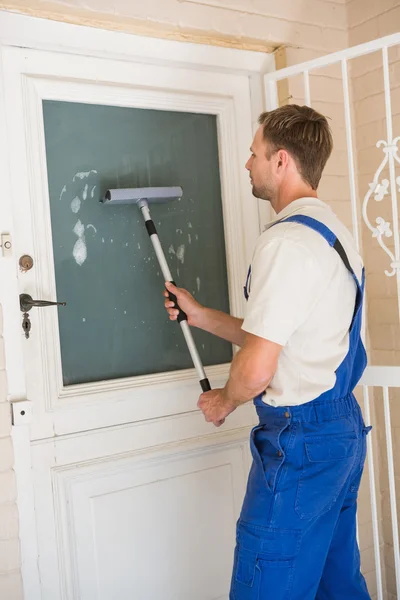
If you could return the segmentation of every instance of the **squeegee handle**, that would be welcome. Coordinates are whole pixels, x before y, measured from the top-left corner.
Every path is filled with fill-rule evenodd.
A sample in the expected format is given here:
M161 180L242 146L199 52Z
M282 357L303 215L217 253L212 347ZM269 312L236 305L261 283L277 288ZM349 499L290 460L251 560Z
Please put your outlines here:
M185 312L179 307L178 303L177 298L173 293L168 291L169 300L175 303L175 308L179 310L177 318L178 323L180 323L183 321L188 321L187 316ZM171 283L176 287L177 287L175 281L172 280Z
M199 382L203 392L210 391L211 387L208 378L207 378L199 355L193 338L187 320L182 320L180 324L182 332L185 338L186 343L195 367L199 378Z
M201 388L203 392L210 391L211 387L208 378L207 378L188 323L186 314L179 307L176 296L168 292L170 300L173 302L179 311L177 319L181 327L189 352L198 375ZM157 232L154 222L152 221L147 201L144 200L139 202L139 207L142 213L147 231L156 254L165 281L170 281L175 285L170 272Z
M168 291L169 298L175 305L175 306L179 311L177 318L185 338L188 348L197 371L200 378L199 382L203 392L210 391L211 387L208 379L206 376L191 333L186 314L178 305L176 296L172 293ZM172 280L171 282L176 288L176 283Z

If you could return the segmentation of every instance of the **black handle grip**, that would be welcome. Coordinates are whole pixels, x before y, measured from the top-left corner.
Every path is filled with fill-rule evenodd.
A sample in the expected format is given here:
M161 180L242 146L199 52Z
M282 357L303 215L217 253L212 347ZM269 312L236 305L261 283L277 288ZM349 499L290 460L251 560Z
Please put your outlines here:
M177 319L178 323L182 322L183 321L187 321L187 316L185 312L181 310L181 309L178 304L177 299L177 298L174 294L169 291L168 290L168 295L170 300L175 303L175 308L177 308L179 312L178 315ZM173 281L170 282L176 287L176 283Z
M206 378L199 381L199 382L203 392L206 392L211 390L211 387L208 378Z

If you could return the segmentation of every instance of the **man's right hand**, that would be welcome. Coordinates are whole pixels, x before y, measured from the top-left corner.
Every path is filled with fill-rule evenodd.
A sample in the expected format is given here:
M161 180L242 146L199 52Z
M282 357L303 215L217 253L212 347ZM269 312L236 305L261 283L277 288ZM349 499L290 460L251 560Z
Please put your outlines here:
M179 306L186 314L188 318L188 324L192 326L199 326L200 320L200 316L204 308L201 304L200 305L186 289L178 288L169 282L165 282L165 286L168 291L164 291L164 295L166 299L164 304L171 321L175 321L178 315L178 311L175 304L169 299L168 292L170 292L176 296Z

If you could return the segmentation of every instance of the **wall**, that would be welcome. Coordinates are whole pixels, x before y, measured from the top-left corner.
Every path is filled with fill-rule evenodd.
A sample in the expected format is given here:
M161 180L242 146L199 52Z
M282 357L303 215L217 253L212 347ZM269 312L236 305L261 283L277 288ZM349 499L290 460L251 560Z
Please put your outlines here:
M317 52L326 53L347 45L345 0L283 0L277 3L272 0L157 0L147 2L120 0L0 0L0 8L13 10L48 18L145 34L178 39L190 39L208 43L236 45L242 47L263 49L283 43L299 49L298 62Z
M384 97L382 58L379 52L352 62L352 76L356 132L356 144L358 168L358 185L360 200L364 197L384 156L382 150L376 147L377 140L387 140ZM389 268L390 260L364 226L363 245L367 276L367 285L370 355L375 365L400 365L400 331L396 277L386 277L384 271ZM379 471L378 483L381 542L385 599L392 600L396 598L392 532L391 527L389 485L387 470L386 439L382 393L375 391L374 398L377 438L376 463L383 466ZM400 28L400 2L396 0L382 0L378 3L364 0L350 0L348 6L349 44L354 45L397 32ZM400 48L389 50L392 111L393 117L393 137L400 136ZM397 504L400 510L400 462L395 458L400 456L400 394L391 392L390 403L395 462L395 472L398 495ZM376 202L372 196L368 213L371 223L375 226L375 219L380 216L392 223L390 190L381 202ZM393 252L393 237L384 239ZM381 180L389 177L388 168L382 172ZM396 176L400 175L400 166L397 165Z
M282 45L286 46L287 64L295 64L348 46L347 13L354 24L365 15L365 0L353 0L346 6L346 0L227 0L159 0L147 3L129 0L16 0L0 1L0 8L22 12L46 18L149 35L267 51ZM0 598L7 600L21 600L22 594L18 569L19 563L17 539L18 534L15 510L15 485L12 468L13 461L9 418L5 387L5 371L0 371L0 476ZM349 200L342 100L337 68L329 68L311 77L311 92L315 107L331 117L336 143L335 152L328 166L321 189L321 196L329 202L337 213L350 226ZM371 517L368 508L368 489L363 482L360 512L360 522L362 529L363 566L370 586L374 586L374 569L372 555ZM288 88L288 101L301 100L303 92L299 81L293 81ZM376 38L380 33L361 24L360 32L368 39ZM369 11L384 12L376 8L372 0L368 0ZM377 22L385 22L385 15L375 15ZM5 368L0 345L0 368ZM350 33L354 37L356 28Z

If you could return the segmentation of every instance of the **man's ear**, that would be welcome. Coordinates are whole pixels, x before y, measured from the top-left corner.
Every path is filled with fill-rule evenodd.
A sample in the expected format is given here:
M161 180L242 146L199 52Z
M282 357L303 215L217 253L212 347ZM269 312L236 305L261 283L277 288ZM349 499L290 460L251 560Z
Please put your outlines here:
M276 163L278 167L286 167L288 164L290 158L288 153L285 149L281 149L276 152Z

